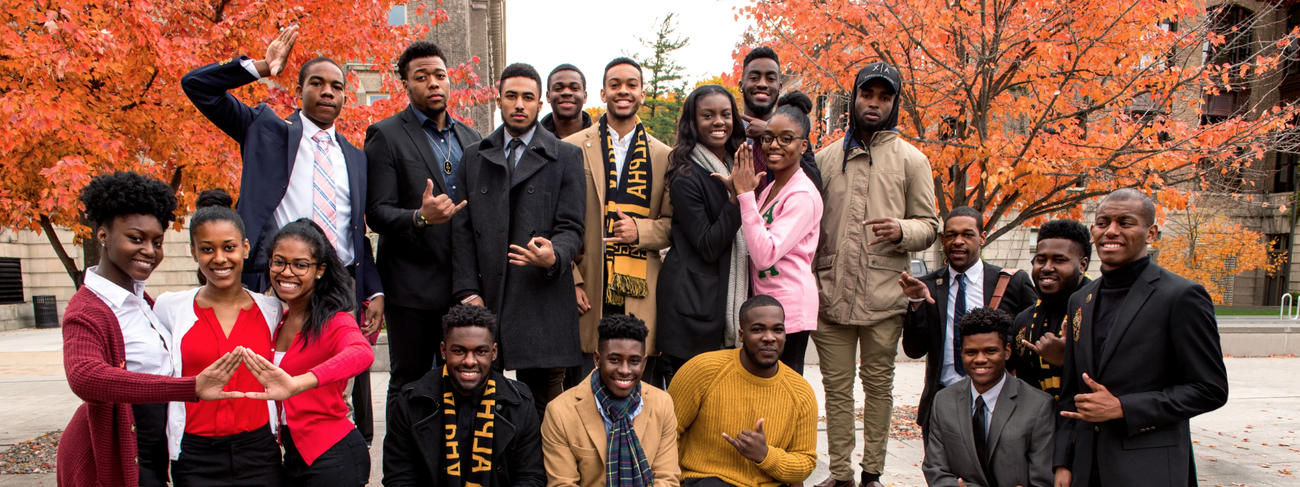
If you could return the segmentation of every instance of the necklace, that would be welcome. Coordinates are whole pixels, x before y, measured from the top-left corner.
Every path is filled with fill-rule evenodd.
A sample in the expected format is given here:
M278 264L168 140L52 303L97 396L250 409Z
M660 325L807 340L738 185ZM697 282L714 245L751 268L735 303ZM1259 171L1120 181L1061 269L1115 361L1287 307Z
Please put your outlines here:
M451 155L450 146L445 154L443 153L441 147L426 130L425 133L434 149L438 157L444 158L443 168L446 175L452 175L453 167L450 158ZM441 143L446 143L445 138L440 139Z

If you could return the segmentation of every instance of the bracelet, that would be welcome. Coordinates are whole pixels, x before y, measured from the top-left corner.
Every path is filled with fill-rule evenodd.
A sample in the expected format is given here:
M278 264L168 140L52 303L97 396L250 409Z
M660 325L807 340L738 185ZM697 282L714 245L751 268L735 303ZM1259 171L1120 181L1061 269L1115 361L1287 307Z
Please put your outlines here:
M432 224L421 214L419 209L414 210L414 215L415 223L417 228L426 228Z
M472 294L464 298L460 301L460 304L465 305L467 305L475 299L479 298L480 296L476 294Z

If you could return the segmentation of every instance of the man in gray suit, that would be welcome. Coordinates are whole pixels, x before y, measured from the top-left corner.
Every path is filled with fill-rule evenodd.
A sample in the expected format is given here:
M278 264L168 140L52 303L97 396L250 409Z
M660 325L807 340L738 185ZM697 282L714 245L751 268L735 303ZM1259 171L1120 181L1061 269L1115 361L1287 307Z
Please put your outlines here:
M938 392L934 398L923 469L928 484L933 487L1052 486L1053 436L1055 417L1052 396L1006 373L1006 361L1011 355L1011 315L999 309L978 308L963 316L957 325L962 339L961 359L968 377Z

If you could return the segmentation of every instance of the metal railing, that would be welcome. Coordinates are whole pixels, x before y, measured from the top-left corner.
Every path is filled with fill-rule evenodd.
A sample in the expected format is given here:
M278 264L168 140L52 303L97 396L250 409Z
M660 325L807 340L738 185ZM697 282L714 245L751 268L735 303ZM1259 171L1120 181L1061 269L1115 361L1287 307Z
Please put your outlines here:
M1300 303L1295 303L1291 293L1286 293L1281 297L1281 301L1279 309L1279 319L1288 319L1295 320L1300 319Z

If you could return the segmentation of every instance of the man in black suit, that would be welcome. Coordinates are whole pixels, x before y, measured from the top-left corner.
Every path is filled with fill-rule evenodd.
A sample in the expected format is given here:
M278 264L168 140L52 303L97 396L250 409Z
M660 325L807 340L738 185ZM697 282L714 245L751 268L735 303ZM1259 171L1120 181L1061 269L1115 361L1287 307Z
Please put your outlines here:
M419 41L409 45L396 64L411 106L367 128L365 149L369 162L369 197L366 210L368 224L379 236L377 261L381 278L391 302L386 310L389 344L390 378L388 397L393 398L404 385L418 380L435 366L441 331L440 320L455 303L452 292L451 217L466 204L456 176L465 148L481 140L478 133L452 118L446 110L450 86L444 54L432 42Z
M298 34L297 24L284 29L268 47L265 59L256 61L244 56L195 69L182 78L182 90L204 116L241 145L243 162L237 211L245 224L251 247L242 278L246 287L262 292L269 284L267 244L281 227L300 218L310 218L323 228L355 282L358 319L367 335L378 331L384 311L384 295L365 230L367 155L352 145L334 127L345 101L345 73L335 61L321 56L302 64L297 84L301 108L283 120L264 103L251 108L227 92L263 78L277 76L283 71ZM354 422L368 442L373 435L368 370L357 377L353 388ZM362 303L369 301L362 318Z
M1066 337L1061 399L1055 446L1056 485L1093 486L1197 486L1189 422L1190 418L1219 408L1228 400L1228 384L1211 297L1201 285L1171 273L1151 261L1147 246L1156 239L1155 205L1147 195L1127 187L1111 193L1099 203L1091 233L1102 268L1102 277L1075 292L1068 304L1070 331Z
M1015 336L1015 346L1008 367L1016 373L1018 378L1059 399L1061 368L1064 361L1064 347L1068 300L1073 293L1091 281L1085 276L1091 257L1091 239L1087 226L1072 220L1052 220L1040 226L1031 272L1039 297L1035 305L1016 316L1012 332Z
M500 318L501 332L497 335L500 351L499 370L516 370L516 378L531 389L540 414L551 398L552 369L580 365L581 356L576 299L572 287L572 261L582 248L586 205L585 178L581 150L538 127L537 116L542 103L541 77L530 65L518 63L506 67L500 77L497 100L504 124L480 142L468 148L459 176L465 181L467 208L453 218L454 296L488 307Z
M926 356L925 385L919 402L917 421L924 434L928 434L928 421L932 400L938 391L961 380L966 375L960 357L961 337L955 326L963 315L976 308L991 307L1001 309L1014 316L1024 309L1034 305L1036 298L1031 281L1026 273L1008 270L983 262L978 255L986 240L981 214L971 207L956 207L946 215L941 241L948 265L918 279L904 272L898 281L911 302L905 316L902 340L905 354L914 360Z

